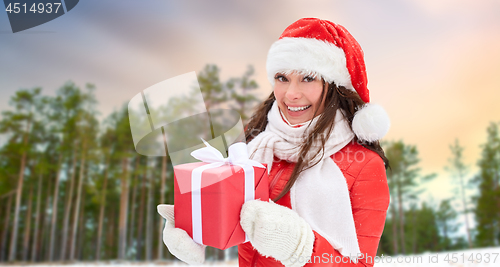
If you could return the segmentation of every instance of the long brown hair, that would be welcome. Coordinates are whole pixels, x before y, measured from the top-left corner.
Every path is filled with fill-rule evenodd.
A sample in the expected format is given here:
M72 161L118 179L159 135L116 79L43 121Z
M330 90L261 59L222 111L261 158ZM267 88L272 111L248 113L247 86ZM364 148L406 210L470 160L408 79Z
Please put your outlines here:
M335 117L338 109L341 109L349 122L349 126L352 128L352 122L354 115L365 103L357 93L342 86L338 86L333 83L329 83L327 87L324 105L324 110L318 119L315 127L309 135L305 137L305 142L300 148L300 155L289 180L282 191L273 201L277 201L289 191L297 179L300 173L309 168L319 163L319 161L310 164L305 160L305 156L311 148L315 140L319 138L322 145L316 153L324 154L324 148L326 141L325 136L329 136L334 126ZM275 100L274 91L265 101L258 106L256 111L250 119L245 132L245 136L247 143L249 142L260 133L264 131L268 123L267 116ZM389 166L389 163L378 141L374 142L362 142L356 138L355 140L366 148L375 152L384 160L386 170ZM323 90L320 99L324 99L326 83L323 80ZM313 117L316 117L316 109Z

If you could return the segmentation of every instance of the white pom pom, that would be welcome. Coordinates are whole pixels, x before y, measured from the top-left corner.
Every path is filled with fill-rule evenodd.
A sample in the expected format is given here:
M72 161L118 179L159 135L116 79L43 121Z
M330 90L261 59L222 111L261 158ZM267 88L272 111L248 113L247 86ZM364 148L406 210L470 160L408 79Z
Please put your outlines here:
M356 112L352 124L352 128L358 139L365 141L372 142L379 140L387 133L390 127L390 121L388 116L384 109L380 105L372 104L368 103L361 109Z

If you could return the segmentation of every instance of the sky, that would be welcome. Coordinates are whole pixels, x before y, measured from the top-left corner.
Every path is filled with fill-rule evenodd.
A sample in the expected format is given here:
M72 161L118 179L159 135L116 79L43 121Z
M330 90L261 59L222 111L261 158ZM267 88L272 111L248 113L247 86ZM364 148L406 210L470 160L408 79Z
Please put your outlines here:
M449 145L457 138L465 148L465 160L471 169L469 177L477 171L476 163L480 156L480 145L486 141L486 129L490 122L500 122L500 2L495 0L388 0L384 1L362 0L263 1L193 0L174 1L86 0L61 17L26 31L12 33L6 12L0 12L0 110L9 109L8 101L15 91L22 88L42 87L45 95L54 95L58 88L70 80L82 87L87 83L94 83L102 119L119 108L142 90L161 81L192 71L200 71L207 64L217 64L221 69L222 80L242 75L249 64L255 66L260 98L267 96L272 90L265 73L265 62L268 49L288 25L302 17L316 17L344 25L359 42L365 54L371 102L382 105L391 117L392 126L385 140L402 140L418 148L423 174L438 173L438 178L426 185L428 192L422 199L442 199L452 196L451 180L444 169L450 156Z

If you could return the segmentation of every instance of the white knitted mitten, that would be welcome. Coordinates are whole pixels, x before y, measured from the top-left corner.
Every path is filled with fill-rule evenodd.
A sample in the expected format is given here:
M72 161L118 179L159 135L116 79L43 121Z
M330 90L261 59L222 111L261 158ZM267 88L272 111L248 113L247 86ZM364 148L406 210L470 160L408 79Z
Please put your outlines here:
M157 206L158 213L167 220L163 233L163 241L171 253L179 259L189 264L200 264L204 262L205 256L205 245L201 245L194 242L187 232L179 228L175 228L174 217L174 205L167 205L161 204Z
M314 234L309 224L294 211L286 207L277 204L271 201L267 202L257 200L253 200L245 203L242 208L240 216L240 222L243 229L248 236L253 246L261 254L266 257L270 256L279 261L287 267L300 267L306 264L312 255L314 242Z

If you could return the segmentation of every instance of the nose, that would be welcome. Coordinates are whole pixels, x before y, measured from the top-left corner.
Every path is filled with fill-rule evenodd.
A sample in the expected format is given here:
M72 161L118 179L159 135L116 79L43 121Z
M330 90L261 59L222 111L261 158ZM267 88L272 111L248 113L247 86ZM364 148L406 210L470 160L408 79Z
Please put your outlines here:
M295 82L291 82L288 87L286 92L285 97L289 100L297 100L301 98L302 94L300 91L298 84Z

